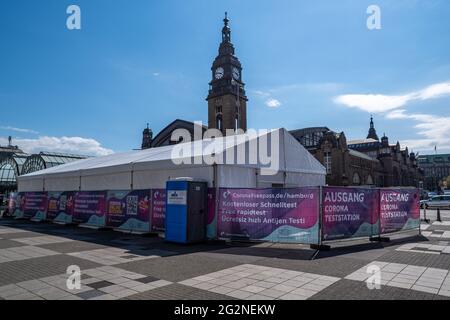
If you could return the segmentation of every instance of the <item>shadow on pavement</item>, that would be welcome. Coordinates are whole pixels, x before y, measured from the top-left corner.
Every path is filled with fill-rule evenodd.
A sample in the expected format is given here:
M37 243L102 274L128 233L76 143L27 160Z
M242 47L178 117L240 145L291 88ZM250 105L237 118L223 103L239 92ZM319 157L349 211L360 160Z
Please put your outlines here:
M163 238L157 236L151 237L123 233L110 230L102 231L71 226L64 226L48 223L36 223L29 221L9 219L0 219L0 226L15 228L44 235L55 236L104 246L125 249L129 254L150 255L154 255L156 251L160 251L166 256L182 255L203 252L212 252L220 254L242 255L266 258L278 258L294 260L306 260L326 258L373 250L381 249L410 242L423 242L429 239L419 235L411 235L393 239L389 242L370 242L366 239L329 243L333 248L329 251L322 251L318 252L305 245L293 244L261 243L250 243L236 242L228 243L217 241L191 245L183 245L165 242ZM35 234L30 237L38 236Z

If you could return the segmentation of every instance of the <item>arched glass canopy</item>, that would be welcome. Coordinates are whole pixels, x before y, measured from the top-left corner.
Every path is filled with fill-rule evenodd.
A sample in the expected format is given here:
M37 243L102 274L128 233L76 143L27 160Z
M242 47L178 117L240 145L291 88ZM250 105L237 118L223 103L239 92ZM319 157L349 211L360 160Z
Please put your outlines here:
M67 154L53 153L48 153L40 152L42 153L32 155L28 157L23 166L21 170L21 175L23 175L42 170L67 163L86 158L85 156Z
M27 159L28 155L23 153L14 153L5 157L0 160L0 192L2 193L17 190L17 178L21 173L23 166Z

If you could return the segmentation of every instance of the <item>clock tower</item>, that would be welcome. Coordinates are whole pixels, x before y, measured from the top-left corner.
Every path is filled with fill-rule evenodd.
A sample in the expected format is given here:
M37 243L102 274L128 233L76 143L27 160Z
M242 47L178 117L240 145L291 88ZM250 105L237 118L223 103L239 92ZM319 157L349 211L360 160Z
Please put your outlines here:
M212 80L209 85L210 87L207 99L208 103L208 124L209 128L219 129L225 134L227 129L237 130L238 129L247 130L247 114L246 116L247 99L242 78L242 66L235 54L235 50L231 40L231 33L227 13L225 13L224 26L222 30L222 41L219 48L219 53L212 65Z

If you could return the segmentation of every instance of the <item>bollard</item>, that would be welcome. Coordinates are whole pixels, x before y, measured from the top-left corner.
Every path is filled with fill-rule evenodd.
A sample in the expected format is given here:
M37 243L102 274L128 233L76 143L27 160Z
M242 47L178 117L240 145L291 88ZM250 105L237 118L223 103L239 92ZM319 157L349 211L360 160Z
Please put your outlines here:
M437 208L437 220L438 222L442 222L441 217L440 208Z
M427 219L427 208L425 204L424 206L424 217L423 221L428 224L431 222L429 221L431 220Z

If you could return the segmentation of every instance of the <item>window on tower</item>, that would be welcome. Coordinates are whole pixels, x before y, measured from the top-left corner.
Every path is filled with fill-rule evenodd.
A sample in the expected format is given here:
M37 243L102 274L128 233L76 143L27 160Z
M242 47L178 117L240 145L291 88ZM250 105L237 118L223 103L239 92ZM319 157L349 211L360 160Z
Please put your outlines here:
M240 129L239 122L239 117L237 114L235 117L235 124L234 128L235 126L235 131L239 129Z
M216 121L216 128L221 131L223 131L222 116L220 113L218 116L217 114Z
M325 152L324 155L324 165L326 169L326 173L328 174L332 174L332 157L331 152Z

